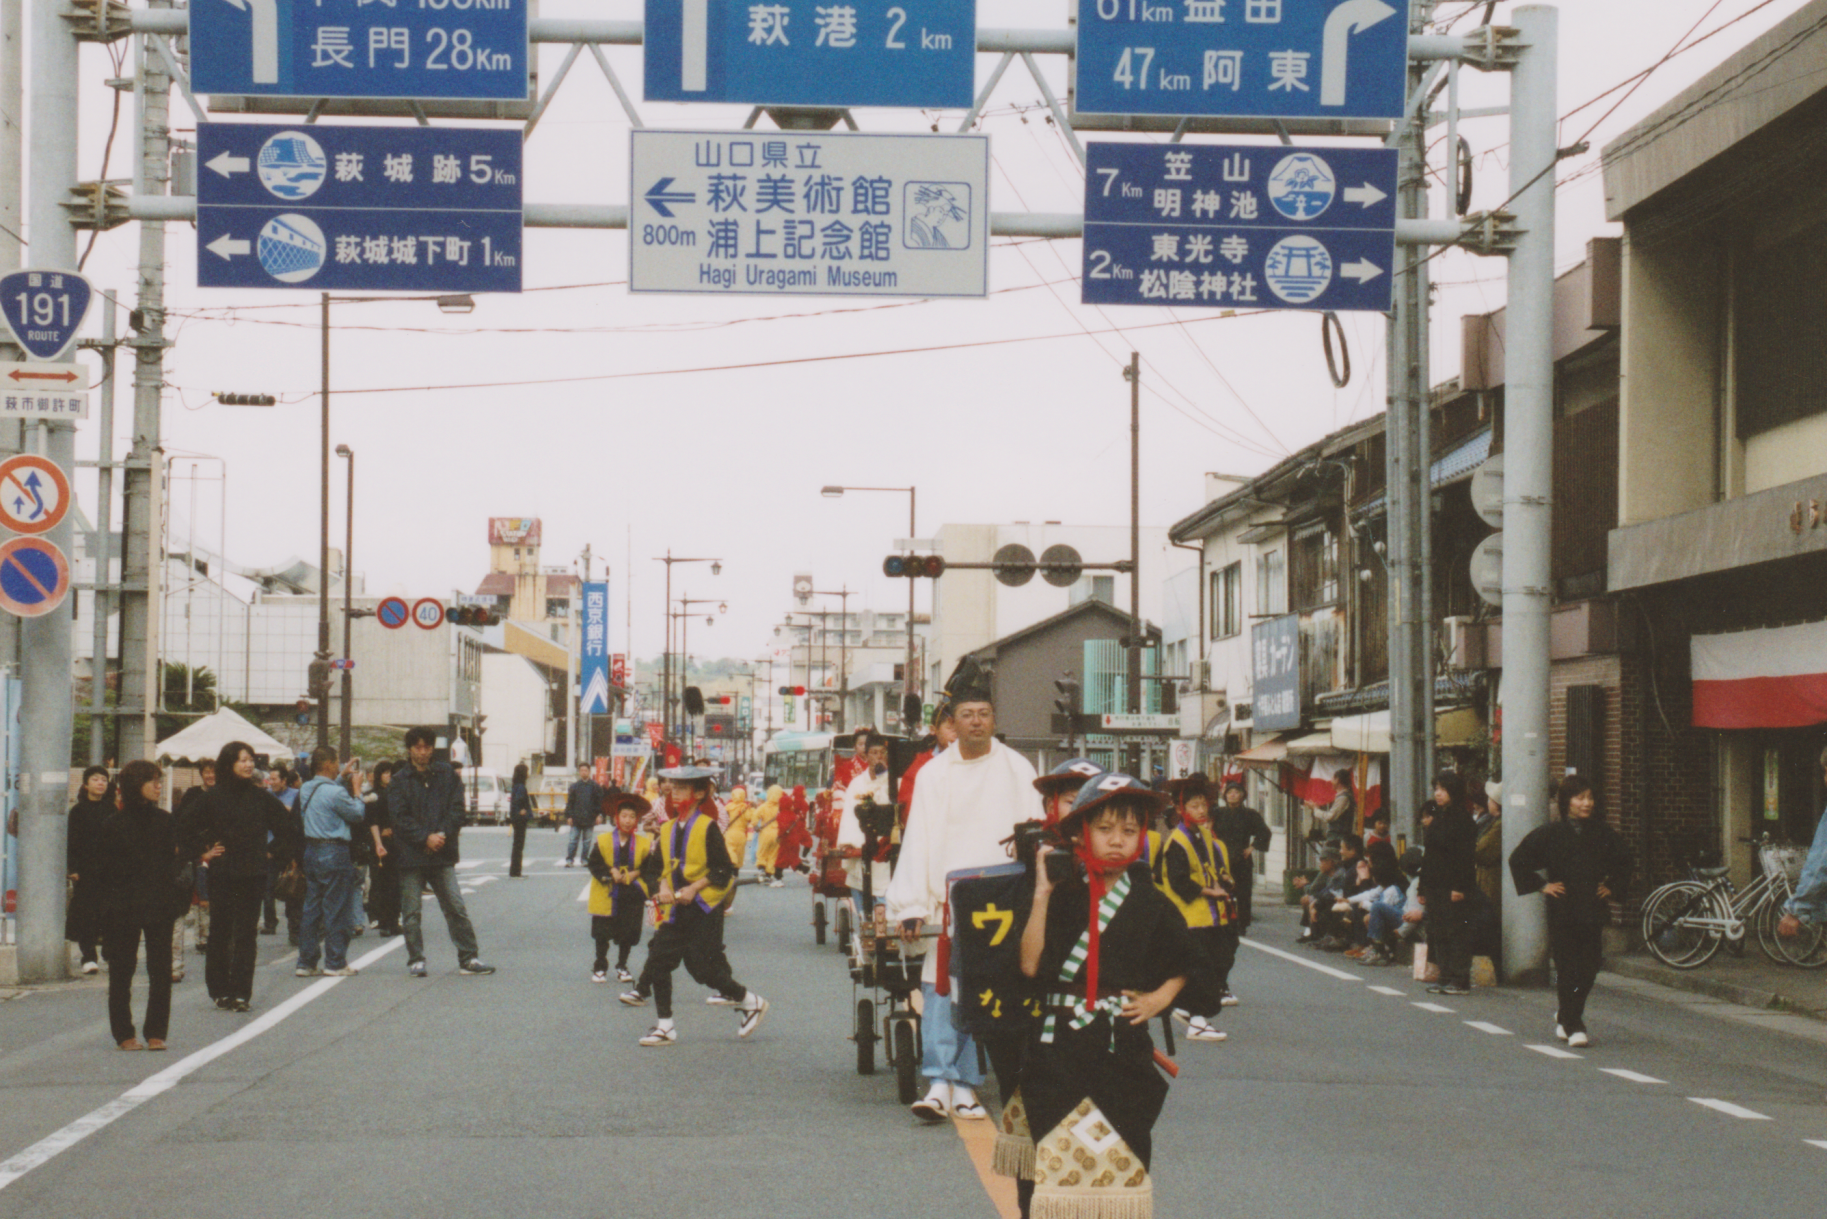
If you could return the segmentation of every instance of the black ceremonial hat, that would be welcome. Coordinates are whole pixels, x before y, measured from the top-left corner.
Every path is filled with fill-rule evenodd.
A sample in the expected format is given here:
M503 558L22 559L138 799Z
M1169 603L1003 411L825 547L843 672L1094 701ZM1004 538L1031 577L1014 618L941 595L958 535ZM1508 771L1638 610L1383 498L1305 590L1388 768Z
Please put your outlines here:
M943 693L944 702L954 709L960 704L966 702L992 702L991 673L973 657L967 655L960 660L945 685Z

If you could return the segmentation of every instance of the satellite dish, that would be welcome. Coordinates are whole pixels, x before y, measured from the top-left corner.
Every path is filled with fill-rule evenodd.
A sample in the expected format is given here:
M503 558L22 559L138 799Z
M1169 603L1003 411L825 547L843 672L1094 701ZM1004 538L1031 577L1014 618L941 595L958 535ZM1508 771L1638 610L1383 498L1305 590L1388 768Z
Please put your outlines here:
M1480 519L1492 527L1501 529L1503 525L1503 456L1501 453L1490 457L1474 471L1470 479L1469 492L1471 504Z
M1485 602L1494 608L1502 608L1502 579L1503 535L1500 531L1487 537L1473 550L1469 565L1469 575L1474 589Z
M993 557L995 579L1007 586L1018 587L1030 582L1034 574L1035 556L1029 548L1020 544L1009 544L1000 548Z
M1041 557L1043 579L1051 585L1058 587L1068 587L1078 582L1083 572L1081 555L1072 546L1060 544L1046 548Z

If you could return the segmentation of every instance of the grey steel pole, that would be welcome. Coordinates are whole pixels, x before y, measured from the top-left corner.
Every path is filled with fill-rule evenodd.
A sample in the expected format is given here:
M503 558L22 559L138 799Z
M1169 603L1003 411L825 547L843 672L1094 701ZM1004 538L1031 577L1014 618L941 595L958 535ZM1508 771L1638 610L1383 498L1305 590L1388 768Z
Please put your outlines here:
M331 636L328 585L330 538L330 469L331 455L330 432L331 414L330 297L327 292L320 294L320 347L321 369L320 414L320 521L319 610L316 679L311 682L313 696L317 703L317 748L329 746L330 732L327 664L330 658Z
M1133 352L1124 375L1130 386L1131 493L1130 516L1130 591L1131 613L1130 641L1127 651L1127 712L1141 714L1143 684L1141 668L1143 627L1139 599L1140 591L1139 496L1140 442L1139 408L1140 372L1139 353ZM1137 779L1146 779L1141 773L1142 744L1139 738L1132 738L1126 750L1126 769Z
M1502 833L1506 857L1529 831L1548 822L1550 535L1554 364L1552 351L1558 11L1551 6L1528 5L1511 13L1523 49L1512 72L1510 205L1520 235L1510 256L1507 303L1502 647L1505 667L1502 675L1504 812ZM1535 984L1546 980L1546 922L1541 902L1513 900L1504 903L1504 959L1509 980Z
M660 698L663 723L663 740L670 740L672 731L671 720L671 650L672 630L670 584L672 561L668 547L665 563L665 622L662 665L662 680Z
M905 645L904 678L902 685L902 715L905 720L908 694L917 694L922 687L915 677L914 658L914 628L916 579L908 579L908 610L905 624ZM909 539L917 538L916 489L910 486L908 490L910 498L909 511ZM918 735L916 730L920 725L916 720L915 724L902 723L903 731L911 738Z
M343 644L342 651L345 664L341 674L340 691L340 755L345 763L354 756L352 741L352 670L347 666L351 656L352 608L352 559L354 492L354 452L345 446L342 450L345 454L347 491L345 548L342 564L342 581L344 594Z
M8 271L22 267L23 132L20 122L24 109L24 0L0 0L0 270ZM0 672L18 662L19 623L12 615L0 614ZM12 420L0 422L0 459L19 452L22 439L21 423ZM9 341L0 344L0 358L9 361L23 359L24 352Z
M110 578L113 489L113 436L117 364L117 301L112 293L99 294L103 312L101 344L102 370L99 411L98 491L94 514L96 534L94 590L92 594L92 619L89 763L96 766L105 762L108 718L105 701L108 668L109 610L115 596L103 590L114 586Z
M68 961L63 935L67 831L66 806L71 758L73 633L67 614L60 610L23 620L20 633L24 705L32 710L21 718L18 933L17 962L21 981L43 981L66 976ZM62 205L77 182L77 115L78 46L71 25L62 18L63 0L33 0L31 30L32 59L29 146L29 225L33 262L45 267L75 270L76 236ZM32 449L73 473L75 460L74 427L68 423L44 421L32 424L28 442ZM45 536L68 557L75 529L69 513Z

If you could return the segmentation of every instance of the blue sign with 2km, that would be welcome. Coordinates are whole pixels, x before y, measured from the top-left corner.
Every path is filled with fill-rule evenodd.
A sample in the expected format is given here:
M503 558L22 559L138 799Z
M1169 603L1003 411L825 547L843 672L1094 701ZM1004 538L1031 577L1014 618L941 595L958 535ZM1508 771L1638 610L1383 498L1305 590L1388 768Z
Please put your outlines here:
M834 0L646 0L644 30L644 96L646 100L723 102L775 106L877 106L965 108L973 101L976 25L976 0L878 0L872 6Z
M198 286L457 292L516 292L521 288L522 234L522 139L517 131L444 127L359 127L210 123L198 127Z

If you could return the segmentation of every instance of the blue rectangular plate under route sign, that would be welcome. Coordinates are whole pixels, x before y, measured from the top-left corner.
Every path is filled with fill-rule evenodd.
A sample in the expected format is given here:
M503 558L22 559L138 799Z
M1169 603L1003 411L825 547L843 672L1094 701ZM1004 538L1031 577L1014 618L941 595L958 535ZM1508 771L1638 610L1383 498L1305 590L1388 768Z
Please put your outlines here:
M198 286L207 287L440 292L519 292L522 278L522 139L516 129L207 123L198 127Z
M528 0L192 0L190 15L191 85L198 94L471 100L526 100L529 95Z
M644 96L646 100L723 102L770 106L968 108L974 99L976 0L767 0L646 0L644 30Z
M1407 58L1406 0L1078 0L1075 109L1086 114L1301 118L1396 118L1403 112Z
M1389 308L1394 249L1397 154L1394 150L1094 142L1088 145L1081 301L1085 303L1340 311L1385 311Z

